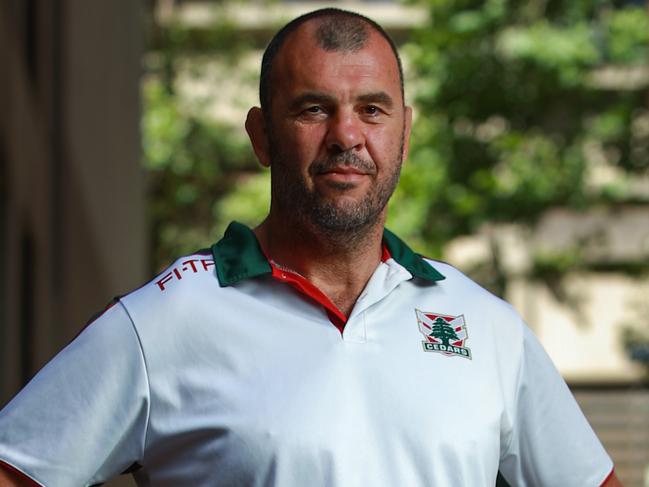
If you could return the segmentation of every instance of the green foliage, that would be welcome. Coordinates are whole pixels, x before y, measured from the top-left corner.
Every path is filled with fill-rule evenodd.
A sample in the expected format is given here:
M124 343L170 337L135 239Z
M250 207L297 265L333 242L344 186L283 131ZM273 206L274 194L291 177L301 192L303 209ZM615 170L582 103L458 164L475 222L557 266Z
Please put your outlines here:
M603 23L608 44L607 56L612 62L621 63L646 63L649 56L649 18L642 7L617 10L611 10L604 15Z
M260 190L258 166L241 124L220 120L209 112L210 101L221 95L217 86L208 96L187 98L178 87L182 79L204 85L215 82L209 77L216 64L220 76L227 78L233 69L237 69L242 55L253 47L252 41L225 12L230 2L220 2L212 5L214 24L198 26L186 25L173 18L161 24L154 21L150 32L148 53L145 59L146 74L142 82L143 116L142 121L143 163L148 175L149 201L149 219L151 223L152 267L158 269L177 256L208 246L219 237L228 221L233 218L249 223L259 219L250 216L251 212L262 216L268 191Z
M214 219L217 223L214 228L215 239L223 234L228 223L235 220L250 226L258 224L269 211L270 193L270 171L262 171L262 172L246 174L235 183L236 191L232 191L216 202L213 208L214 212Z
M534 256L534 276L549 282L562 277L569 271L581 268L584 264L581 249L576 247L568 250L560 251L550 251L540 252Z
M234 182L256 169L254 157L243 134L229 125L218 123L201 113L183 108L179 98L166 90L158 78L152 77L143 83L143 98L146 109L143 117L142 130L144 165L148 172L149 200L149 215L154 243L153 267L159 269L175 255L191 252L208 245L215 239L216 227L221 228L220 213L216 212L221 200L236 186Z
M598 69L614 62L617 68L646 62L648 57L649 19L642 7L616 8L611 1L575 1L523 2L499 0L427 0L431 24L414 33L404 52L411 61L413 77L418 80L415 102L416 115L410 160L404 167L401 185L392 205L388 224L419 248L433 255L441 255L444 243L458 235L469 234L488 221L531 224L551 206L568 206L579 210L591 202L609 200L612 188L594 187L587 181L592 164L602 162L630 173L644 171L649 163L646 150L648 138L634 138L634 129L645 116L640 107L646 105L646 89L601 89L593 80ZM617 202L629 198L623 186L614 187Z

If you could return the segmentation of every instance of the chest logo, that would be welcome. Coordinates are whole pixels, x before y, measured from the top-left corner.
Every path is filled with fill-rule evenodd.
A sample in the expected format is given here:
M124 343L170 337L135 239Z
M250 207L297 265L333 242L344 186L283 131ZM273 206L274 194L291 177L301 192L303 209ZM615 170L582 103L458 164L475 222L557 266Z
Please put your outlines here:
M471 359L471 350L465 346L468 336L465 320L463 315L457 316L444 315L436 313L423 311L416 309L416 313L419 330L424 336L422 343L424 351L429 352L436 352L448 356L457 356Z

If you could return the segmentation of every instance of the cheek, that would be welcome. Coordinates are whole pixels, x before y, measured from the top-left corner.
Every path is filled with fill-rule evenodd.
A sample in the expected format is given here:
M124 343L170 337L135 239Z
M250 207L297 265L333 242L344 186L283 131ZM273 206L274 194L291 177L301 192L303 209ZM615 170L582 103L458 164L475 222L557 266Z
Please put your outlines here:
M291 175L295 176L300 173L303 184L309 184L309 169L312 163L319 158L320 154L318 149L317 136L313 131L302 129L298 130L294 129L281 131L282 136L277 135L274 139L274 145L279 162L283 167L283 171L290 171Z
M323 144L323 131L321 127L316 125L310 126L300 126L295 128L290 134L290 139L287 140L288 144L292 151L294 156L301 165L309 165L321 155Z
M401 156L402 130L397 130L394 127L382 126L373 131L366 138L366 144L368 152L375 162L380 163L392 163L394 159Z

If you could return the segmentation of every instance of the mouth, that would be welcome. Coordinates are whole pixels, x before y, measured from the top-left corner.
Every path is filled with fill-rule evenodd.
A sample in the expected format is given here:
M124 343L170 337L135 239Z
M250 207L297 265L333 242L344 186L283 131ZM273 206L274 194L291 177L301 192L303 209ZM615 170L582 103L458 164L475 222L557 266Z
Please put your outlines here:
M354 154L347 152L332 157L314 161L309 169L312 175L337 174L354 176L353 175L363 176L372 175L376 172L376 168L373 162L365 160Z
M339 156L314 162L310 169L312 176L329 186L339 190L347 190L352 189L360 185L364 185L368 178L373 177L376 171L374 164L359 157L352 154L346 153Z
M316 178L327 187L340 191L348 191L364 185L369 176L368 173L356 169L346 168L333 168L317 174Z
M320 175L336 174L346 176L365 176L370 174L368 172L355 167L349 166L335 166L327 169L320 172Z

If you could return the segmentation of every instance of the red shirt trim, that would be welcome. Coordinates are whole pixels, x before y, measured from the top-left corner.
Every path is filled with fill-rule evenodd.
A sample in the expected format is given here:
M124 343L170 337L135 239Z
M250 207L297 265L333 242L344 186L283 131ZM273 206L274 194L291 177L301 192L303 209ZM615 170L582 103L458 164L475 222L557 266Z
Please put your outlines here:
M339 330L341 334L348 318L331 302L329 298L312 283L302 276L296 273L278 268L273 262L271 262L272 272L272 276L277 279L290 285L298 291L316 301L324 307L330 320Z
M615 467L613 467L613 468L611 471L600 485L600 487L604 486L611 478L614 475L615 471Z
M382 246L382 252L381 261L384 262L392 258L391 254L386 245L384 243Z
M29 485L35 487L44 487L38 483L26 474L9 464L1 460L0 461L0 469L4 469L6 471L17 475Z
M272 276L277 279L290 285L302 294L307 296L323 306L332 324L342 333L348 318L337 307L319 288L302 276L290 270L280 268L272 260L268 259L272 269ZM382 245L382 252L381 261L384 262L392 257L386 245Z

